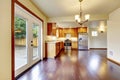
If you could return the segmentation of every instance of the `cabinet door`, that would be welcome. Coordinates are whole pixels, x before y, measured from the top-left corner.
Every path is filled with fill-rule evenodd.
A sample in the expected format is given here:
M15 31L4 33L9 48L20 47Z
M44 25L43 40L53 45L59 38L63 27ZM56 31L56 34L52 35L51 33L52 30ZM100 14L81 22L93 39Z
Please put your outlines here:
M77 37L78 33L78 32L77 28L72 28L71 31L71 36L73 37Z
M74 37L78 37L78 28L74 28Z
M54 28L52 28L52 34L51 32L52 35L56 36L56 29Z
M63 42L60 42L60 51L63 47Z
M79 28L78 29L78 33L87 33L87 27L81 27Z
M47 23L47 35L52 35L56 36L56 23Z
M64 32L63 28L59 28L58 30L59 34L59 37L64 37Z
M73 49L77 49L78 47L78 42L76 41L77 42L72 42L72 47Z
M51 35L52 31L52 23L47 23L47 35Z
M52 35L56 36L56 23L52 23Z
M62 37L62 29L60 28L58 29L59 33L59 37Z
M56 55L59 53L60 49L60 42L56 43Z

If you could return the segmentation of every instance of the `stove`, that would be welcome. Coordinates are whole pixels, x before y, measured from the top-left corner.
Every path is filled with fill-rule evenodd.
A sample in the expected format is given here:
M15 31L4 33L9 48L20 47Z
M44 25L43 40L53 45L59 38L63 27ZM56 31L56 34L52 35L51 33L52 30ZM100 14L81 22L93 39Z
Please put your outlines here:
M71 49L71 44L72 46L71 40L67 39L64 41L64 48L67 49Z

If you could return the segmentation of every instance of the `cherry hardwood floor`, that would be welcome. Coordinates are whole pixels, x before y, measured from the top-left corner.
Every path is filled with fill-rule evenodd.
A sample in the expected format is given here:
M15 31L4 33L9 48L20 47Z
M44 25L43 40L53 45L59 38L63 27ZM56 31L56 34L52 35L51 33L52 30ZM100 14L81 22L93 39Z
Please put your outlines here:
M113 63L106 59L107 51L105 50L94 50L86 51L68 50L64 51L64 49L56 59L49 59L42 61L36 65L30 70L23 75L17 80L120 80L120 66L117 65Z

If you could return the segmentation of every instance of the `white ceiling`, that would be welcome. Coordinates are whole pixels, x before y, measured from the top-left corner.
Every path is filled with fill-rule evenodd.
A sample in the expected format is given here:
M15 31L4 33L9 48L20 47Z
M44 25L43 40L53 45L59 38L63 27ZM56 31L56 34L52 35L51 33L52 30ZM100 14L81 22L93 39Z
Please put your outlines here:
M79 0L32 0L32 2L34 2L46 16L50 18L53 17L59 17L72 16L76 14L79 14ZM120 0L83 0L82 5L83 13L89 13L91 15L97 15L95 14L99 15L108 14L114 10L120 7Z
M48 22L56 22L59 27L67 28L72 27L79 27L80 25L76 23L75 24L74 15L79 14L80 5L79 0L30 0L48 17ZM105 20L105 22L108 18L109 13L110 13L116 9L120 7L120 0L83 0L82 4L82 8L83 14L88 14L86 13L90 14L90 21L83 25L93 28L94 28L99 26L99 22L102 20Z
M72 28L81 27L80 25L74 22L57 22L57 26L63 28ZM90 21L86 23L84 25L81 26L83 27L97 28L100 26L101 22L102 21L96 20L98 21ZM103 23L104 21L104 27L107 27L107 21L106 20L102 20Z

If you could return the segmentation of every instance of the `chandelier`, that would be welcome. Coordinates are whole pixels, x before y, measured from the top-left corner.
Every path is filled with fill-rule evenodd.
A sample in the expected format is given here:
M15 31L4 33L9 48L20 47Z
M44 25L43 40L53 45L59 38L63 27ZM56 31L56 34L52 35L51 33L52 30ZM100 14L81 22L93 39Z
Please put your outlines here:
M91 15L87 14L83 17L85 17L84 21L82 18L82 11L81 2L84 0L79 0L80 4L80 14L79 15L75 15L75 20L78 24L83 25L86 21L87 23L90 17L90 16Z

